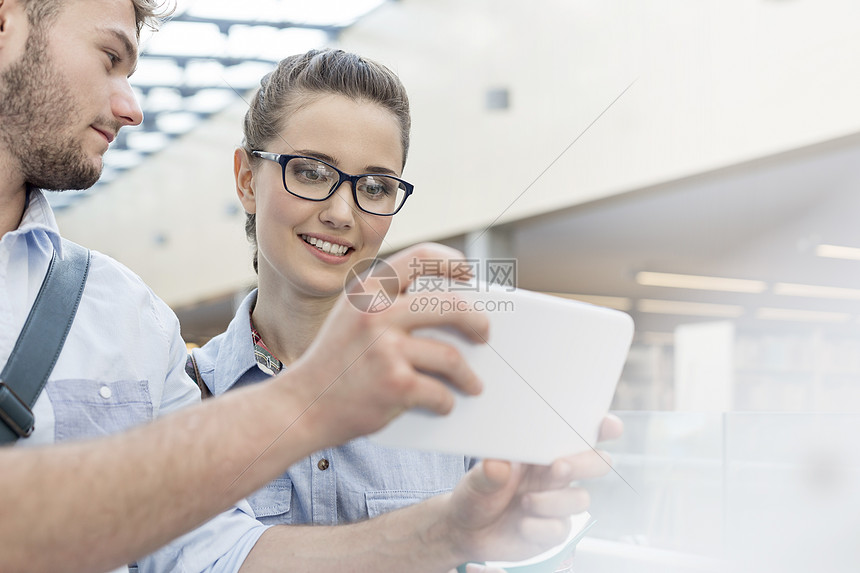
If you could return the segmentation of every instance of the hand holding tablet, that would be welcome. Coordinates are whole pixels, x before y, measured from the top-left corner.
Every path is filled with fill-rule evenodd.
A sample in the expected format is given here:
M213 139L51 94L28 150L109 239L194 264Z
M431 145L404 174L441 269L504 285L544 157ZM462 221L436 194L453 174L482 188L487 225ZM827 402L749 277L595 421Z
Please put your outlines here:
M460 334L442 329L421 329L414 334L446 341L458 348L484 383L484 391L478 396L458 395L452 412L444 417L419 410L406 412L370 438L381 444L547 465L556 459L592 449L596 443L600 424L608 410L631 343L633 328L632 318L622 312L524 290L481 283L474 289L457 293L469 309L485 312L490 320L490 336L485 345L467 342Z

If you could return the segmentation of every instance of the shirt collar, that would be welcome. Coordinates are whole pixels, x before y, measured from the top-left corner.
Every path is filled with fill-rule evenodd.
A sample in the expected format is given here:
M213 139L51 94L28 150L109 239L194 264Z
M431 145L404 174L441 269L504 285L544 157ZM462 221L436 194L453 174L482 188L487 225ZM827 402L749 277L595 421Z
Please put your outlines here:
M250 314L251 309L256 302L257 292L255 288L242 302L230 323L226 331L222 334L215 364L215 372L219 374L214 378L212 392L216 395L222 394L231 388L252 368L257 368L251 331Z
M52 209L42 191L28 186L27 193L27 200L23 216L17 230L11 232L14 234L43 233L47 235L58 255L62 258L62 242L56 220Z

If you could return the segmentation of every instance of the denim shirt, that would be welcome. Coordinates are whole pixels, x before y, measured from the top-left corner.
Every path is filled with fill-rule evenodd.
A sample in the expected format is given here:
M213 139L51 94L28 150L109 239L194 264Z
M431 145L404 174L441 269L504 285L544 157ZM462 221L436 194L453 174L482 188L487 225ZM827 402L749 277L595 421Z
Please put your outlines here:
M301 524L332 525L353 522L373 517L451 490L475 462L470 458L438 453L383 447L365 438L358 438L338 447L322 450L295 464L283 475L247 498L257 519L266 524ZM250 312L256 300L256 291L252 291L242 302L226 332L214 338L203 347L192 351L202 378L214 395L219 395L233 388L266 381L271 376L259 368L256 362L251 331Z
M199 390L184 372L186 351L175 315L137 276L112 259L93 250L87 281L73 325L45 388L34 405L35 429L29 438L18 440L13 447L26 447L116 433L199 401ZM18 229L6 233L0 241L0 366L6 363L39 289L54 250L62 255L62 243L52 211L40 190L28 192L28 204ZM265 528L257 522L246 503L220 515L202 527L139 562L140 571L165 572L237 571Z

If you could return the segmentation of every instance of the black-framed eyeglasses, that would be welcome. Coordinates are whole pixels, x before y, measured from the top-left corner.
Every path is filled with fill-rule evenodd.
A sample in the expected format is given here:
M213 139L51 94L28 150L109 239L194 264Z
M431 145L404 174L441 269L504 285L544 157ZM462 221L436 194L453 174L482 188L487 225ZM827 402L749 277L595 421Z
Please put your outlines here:
M297 197L313 201L324 201L333 195L344 181L350 182L355 203L362 211L375 215L390 216L398 212L414 189L413 185L394 176L383 174L370 174L350 175L323 161L312 157L273 153L254 150L251 155L279 163L282 168L283 182L285 190Z

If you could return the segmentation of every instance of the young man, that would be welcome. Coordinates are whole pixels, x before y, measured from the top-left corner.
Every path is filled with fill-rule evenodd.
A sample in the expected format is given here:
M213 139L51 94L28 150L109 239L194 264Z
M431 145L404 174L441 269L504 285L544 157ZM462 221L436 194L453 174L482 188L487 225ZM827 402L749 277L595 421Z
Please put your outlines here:
M263 528L231 505L312 452L376 430L407 408L422 407L444 414L454 400L449 390L427 372L440 375L465 392L478 393L480 383L459 356L443 345L411 338L411 329L443 323L486 336L487 320L476 314L411 313L405 294L386 313L363 314L344 303L335 309L308 354L272 382L199 404L199 395L183 371L185 354L175 317L131 272L102 254L93 253L89 276L73 326L46 387L34 406L36 432L13 447L0 447L0 571L56 570L75 571L107 570L145 556L222 511L229 510L184 540L194 555L224 555L217 567L242 566L246 570L390 570L441 571L468 559L524 557L547 547L565 534L567 515L585 508L584 492L568 487L571 480L606 472L602 458L560 460L551 468L527 468L489 461L468 474L454 492L364 523L334 528ZM143 118L127 80L136 66L138 31L159 7L154 0L0 0L0 245L0 364L6 361L35 298L53 251L63 254L56 223L40 189L86 188L98 180L104 152L122 126L139 124ZM405 281L414 259L455 258L457 254L437 246L422 246L389 260Z

